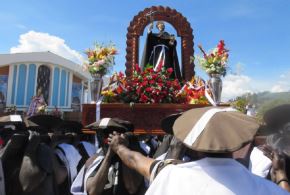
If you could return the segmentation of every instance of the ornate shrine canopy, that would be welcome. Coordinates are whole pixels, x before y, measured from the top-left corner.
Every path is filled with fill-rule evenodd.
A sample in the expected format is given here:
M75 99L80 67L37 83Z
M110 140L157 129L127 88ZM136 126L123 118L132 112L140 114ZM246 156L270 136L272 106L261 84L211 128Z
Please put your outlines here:
M139 37L142 36L145 28L151 21L150 14L154 13L153 17L154 21L164 21L170 23L174 27L176 31L178 36L181 37L181 46L182 50L181 53L182 75L185 80L190 80L195 73L194 70L194 62L191 61L191 57L194 53L193 45L194 47L192 29L189 22L187 20L183 15L175 10L168 7L158 6L153 6L145 9L137 14L130 23L127 34L127 44L126 53L127 51L126 60L126 75L129 76L132 74L133 66L139 62Z

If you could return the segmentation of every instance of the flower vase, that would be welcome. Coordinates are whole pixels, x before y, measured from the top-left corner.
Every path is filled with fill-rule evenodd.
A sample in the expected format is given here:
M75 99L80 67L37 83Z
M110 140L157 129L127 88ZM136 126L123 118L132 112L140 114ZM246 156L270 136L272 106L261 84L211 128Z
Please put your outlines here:
M222 84L222 83L221 75L219 74L212 74L210 75L209 86L210 87L212 94L214 103L217 105L221 103Z
M98 74L94 74L96 75L92 75L93 80L92 80L90 84L91 94L91 101L92 103L96 103L100 98L102 89L103 83L102 75Z

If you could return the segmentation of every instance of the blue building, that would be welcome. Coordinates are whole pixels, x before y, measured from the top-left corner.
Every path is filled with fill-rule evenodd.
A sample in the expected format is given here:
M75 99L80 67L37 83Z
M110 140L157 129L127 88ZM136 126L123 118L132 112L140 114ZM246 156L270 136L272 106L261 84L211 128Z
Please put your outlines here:
M14 105L20 110L26 111L30 103L32 98L36 93L37 89L41 87L45 101L48 106L48 110L54 108L55 106L59 108L63 111L70 111L74 110L79 111L81 104L87 102L87 93L89 85L89 81L91 77L88 73L83 71L81 65L75 63L62 57L50 52L33 52L30 53L0 54L0 104L6 104L7 107Z

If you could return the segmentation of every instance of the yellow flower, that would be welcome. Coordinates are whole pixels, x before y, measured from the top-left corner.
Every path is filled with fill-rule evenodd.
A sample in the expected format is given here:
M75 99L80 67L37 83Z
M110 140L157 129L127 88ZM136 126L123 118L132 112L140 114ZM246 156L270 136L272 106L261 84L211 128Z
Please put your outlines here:
M94 61L94 56L90 56L89 59L89 61Z
M102 91L101 94L105 96L111 96L111 97L115 96L115 93L111 90L104 90L106 91Z
M103 60L103 58L104 60L106 56L102 53L98 53L97 55L97 59Z

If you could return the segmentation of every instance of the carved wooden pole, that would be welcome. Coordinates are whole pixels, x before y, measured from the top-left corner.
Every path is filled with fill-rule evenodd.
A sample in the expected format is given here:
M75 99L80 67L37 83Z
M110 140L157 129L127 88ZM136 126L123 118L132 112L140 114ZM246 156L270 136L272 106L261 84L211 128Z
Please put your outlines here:
M191 80L191 79L194 75L194 65L192 61L191 63L191 57L193 54L193 46L190 41L189 42L190 37L185 36L181 38L182 46L182 58L183 72L183 76L185 80Z
M139 37L136 33L135 35L134 33L132 41L133 45L133 49L132 52L133 56L132 63L132 67L134 67L137 63L139 66Z

